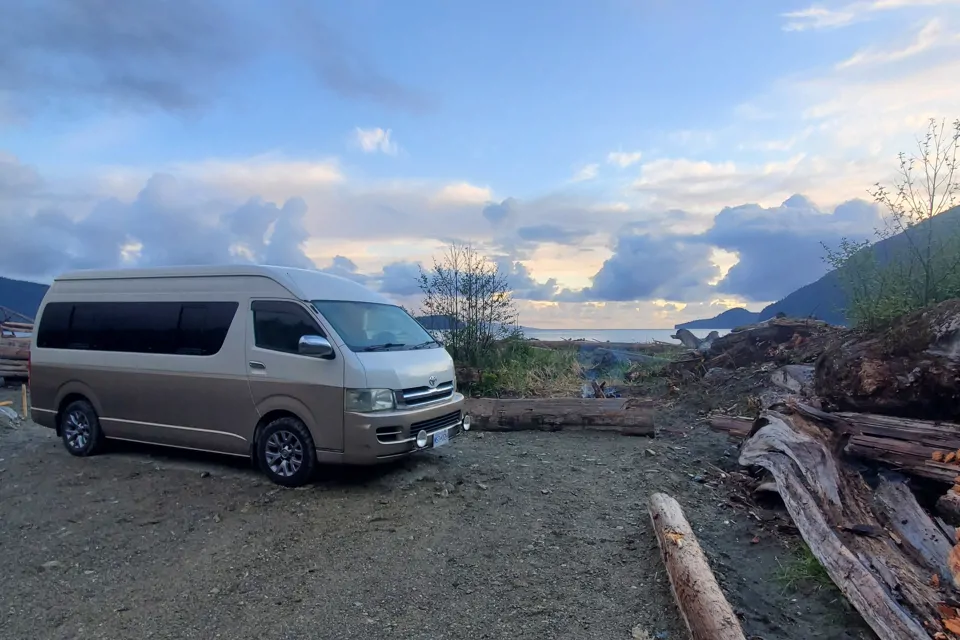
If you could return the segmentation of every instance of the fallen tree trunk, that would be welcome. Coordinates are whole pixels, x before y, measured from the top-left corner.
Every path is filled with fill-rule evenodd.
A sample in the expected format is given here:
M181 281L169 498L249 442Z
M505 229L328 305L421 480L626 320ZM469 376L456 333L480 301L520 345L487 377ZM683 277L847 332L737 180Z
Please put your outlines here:
M950 568L941 565L942 546L923 547L905 528L899 531L908 541L901 545L895 544L881 525L906 517L918 519L913 525L917 531L928 532L933 526L910 492L887 488L876 502L870 498L871 491L857 473L840 470L833 453L832 435L798 415L785 415L769 411L760 416L759 429L744 443L740 458L741 465L762 467L771 474L795 525L812 552L836 584L881 640L925 639L936 633L944 634L954 623L954 611L940 608L944 601L956 601L958 595L951 580L932 579L934 575L954 575Z
M957 381L960 376L960 359L956 356L960 341L960 299L954 299L907 315L882 332L868 333L834 346L821 355L816 364L816 393L838 409L933 419L951 419L960 414L960 396L957 392Z
M499 431L538 430L554 431L566 428L594 428L615 430L630 429L630 435L638 435L645 430L649 436L654 434L653 410L649 402L618 398L596 399L569 399L565 398L551 399L513 399L467 398L465 411L472 417L474 426L480 430Z
M4 345L0 343L0 361L5 360L22 360L24 361L29 359L30 351L29 345L23 346Z
M716 415L709 418L709 425L714 430L726 433L733 437L746 438L750 433L754 423L753 419L735 416Z
M681 506L670 496L660 493L651 495L648 509L674 597L689 631L692 640L745 640L740 623L722 592L689 523L684 516Z
M960 425L944 422L920 420L872 414L854 413L826 413L802 403L794 402L789 405L801 414L819 421L841 436L850 436L844 451L854 456L891 465L906 473L952 484L960 473Z
M806 338L818 332L824 331L828 325L822 321L803 319L774 318L764 322L735 329L731 332L714 340L710 346L708 354L709 358L705 365L707 369L715 367L734 368L749 365L764 359L778 346L793 341L795 337Z

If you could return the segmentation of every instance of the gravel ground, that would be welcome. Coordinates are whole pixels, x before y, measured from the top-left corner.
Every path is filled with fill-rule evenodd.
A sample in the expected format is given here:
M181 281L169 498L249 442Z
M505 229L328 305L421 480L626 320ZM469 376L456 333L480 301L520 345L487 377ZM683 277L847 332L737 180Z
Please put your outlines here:
M862 624L836 592L828 588L800 594L787 588L772 575L789 552L778 538L765 535L755 544L756 522L727 504L728 488L691 475L713 472L703 452L719 455L730 445L714 434L652 440L597 433L468 434L447 447L377 470L328 470L310 487L290 491L273 485L238 461L150 448L112 447L105 454L85 460L69 456L51 432L31 425L0 432L0 613L0 638L110 638L340 638L681 639L685 637L646 514L645 500L652 491L668 491L682 503L748 635L763 639L866 638Z

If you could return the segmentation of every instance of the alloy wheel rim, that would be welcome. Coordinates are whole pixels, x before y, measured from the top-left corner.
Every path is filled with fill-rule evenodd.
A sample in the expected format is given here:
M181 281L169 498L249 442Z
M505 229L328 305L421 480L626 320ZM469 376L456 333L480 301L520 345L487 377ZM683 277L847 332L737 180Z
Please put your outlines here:
M266 463L272 472L281 477L290 477L297 473L303 465L304 459L304 447L298 436L290 431L280 430L270 435L266 441L265 450Z
M64 426L64 433L67 444L71 449L78 450L83 450L89 442L91 437L91 431L90 420L83 411L76 410L69 413L66 418Z

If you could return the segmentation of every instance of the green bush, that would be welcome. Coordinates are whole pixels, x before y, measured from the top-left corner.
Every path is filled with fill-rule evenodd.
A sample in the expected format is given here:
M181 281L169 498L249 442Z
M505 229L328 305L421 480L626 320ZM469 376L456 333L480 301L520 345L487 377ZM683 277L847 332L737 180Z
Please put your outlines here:
M900 153L898 177L892 189L877 184L871 194L886 211L882 226L876 230L875 242L844 239L836 250L826 247L826 261L835 269L847 298L847 317L856 327L877 328L904 314L929 305L960 296L960 210L941 216L956 205L960 187L958 183L957 162L960 145L960 119L950 127L931 119L926 135L918 141L918 152L912 155Z
M475 395L495 397L556 397L578 395L582 382L582 373L575 349L550 349L535 346L521 338L511 338L498 343L486 352L479 364L480 380L469 392Z

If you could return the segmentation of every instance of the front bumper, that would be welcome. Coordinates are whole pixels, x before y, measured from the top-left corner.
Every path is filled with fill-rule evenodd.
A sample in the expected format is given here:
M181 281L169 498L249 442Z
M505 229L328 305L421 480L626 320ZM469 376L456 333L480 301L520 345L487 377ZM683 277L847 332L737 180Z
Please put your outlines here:
M419 450L433 448L436 434L446 433L451 439L463 433L464 415L464 396L456 392L452 397L443 403L401 411L369 413L346 413L344 417L344 442L343 463L367 465L387 462L410 454ZM426 447L418 447L417 434L424 430L427 435Z

